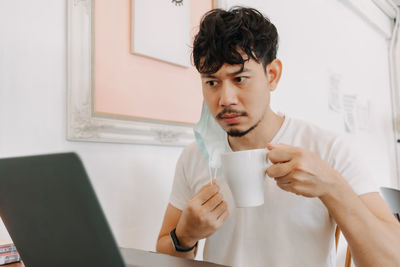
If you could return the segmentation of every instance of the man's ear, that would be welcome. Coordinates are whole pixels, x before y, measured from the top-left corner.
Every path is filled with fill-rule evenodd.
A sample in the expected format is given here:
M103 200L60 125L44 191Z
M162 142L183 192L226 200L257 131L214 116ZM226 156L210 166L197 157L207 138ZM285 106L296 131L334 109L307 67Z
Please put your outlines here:
M274 91L278 84L282 73L282 63L279 59L275 59L267 65L266 72L267 78L269 82L270 86L270 91Z

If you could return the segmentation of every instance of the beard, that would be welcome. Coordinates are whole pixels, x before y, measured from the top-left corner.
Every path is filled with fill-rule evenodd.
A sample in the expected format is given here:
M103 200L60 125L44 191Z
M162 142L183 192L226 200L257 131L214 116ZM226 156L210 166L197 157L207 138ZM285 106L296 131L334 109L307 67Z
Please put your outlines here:
M232 137L242 137L249 133L250 132L257 127L261 120L258 121L258 122L246 130L242 131L236 129L230 130L227 131L227 134Z
M242 131L237 129L227 130L226 131L229 136L234 137L243 137L257 127L259 124L263 119L265 114L253 125L246 130ZM246 112L242 111L238 111L230 107L227 107L216 116L217 119L223 119L225 114L234 114L242 116L248 116L248 114ZM235 125L231 125L229 126L233 126Z

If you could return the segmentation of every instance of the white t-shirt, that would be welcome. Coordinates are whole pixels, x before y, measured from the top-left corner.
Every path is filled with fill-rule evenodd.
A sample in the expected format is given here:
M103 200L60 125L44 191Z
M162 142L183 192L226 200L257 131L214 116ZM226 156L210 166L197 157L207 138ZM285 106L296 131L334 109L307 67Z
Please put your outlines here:
M319 198L308 198L285 191L279 188L274 180L266 177L264 185L265 195L264 206L245 208L236 208L229 188L225 180L217 177L217 182L221 189L221 192L228 204L230 215L222 227L206 239L204 250L204 260L227 265L256 267L260 266L287 267L334 267L336 256L334 233L336 224ZM318 155L342 175L358 195L370 192L378 192L377 188L361 157L354 152L353 146L338 135L297 119L290 118L286 116L283 124L271 142L276 144L281 143L303 148L313 152ZM170 200L170 204L179 209L183 210L194 194L210 181L208 163L195 142L185 148L178 161Z

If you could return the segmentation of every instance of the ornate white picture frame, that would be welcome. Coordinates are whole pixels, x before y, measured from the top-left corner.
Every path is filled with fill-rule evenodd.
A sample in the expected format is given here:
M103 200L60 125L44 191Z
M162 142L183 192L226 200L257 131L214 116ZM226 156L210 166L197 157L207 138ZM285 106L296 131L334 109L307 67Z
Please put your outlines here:
M178 146L184 146L194 141L192 126L171 123L137 119L119 116L109 116L99 115L94 112L93 91L93 0L68 0L67 4L68 16L68 42L67 47L68 51L67 62L68 60L67 73L67 88L68 92L67 99L67 140L78 141L110 142Z

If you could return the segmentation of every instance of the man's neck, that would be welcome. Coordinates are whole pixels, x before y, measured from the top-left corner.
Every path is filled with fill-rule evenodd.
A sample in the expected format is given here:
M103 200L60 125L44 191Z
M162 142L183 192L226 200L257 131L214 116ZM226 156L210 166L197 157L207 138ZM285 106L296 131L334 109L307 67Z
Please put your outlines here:
M242 137L234 137L228 136L228 141L230 146L233 151L247 150L252 149L265 148L268 143L272 141L272 140L279 130L283 124L284 118L278 115L271 111L270 113L265 115L262 121L260 121L259 125L246 135Z

